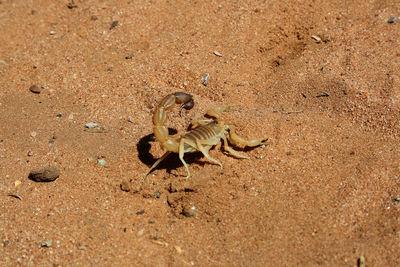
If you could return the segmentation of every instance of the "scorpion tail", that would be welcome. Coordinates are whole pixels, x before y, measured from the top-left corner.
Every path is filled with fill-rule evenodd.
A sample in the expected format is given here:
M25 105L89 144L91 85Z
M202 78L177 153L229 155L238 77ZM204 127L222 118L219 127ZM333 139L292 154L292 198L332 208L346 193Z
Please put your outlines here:
M153 119L154 129L154 134L156 138L167 151L178 152L179 143L169 138L168 128L165 125L167 118L167 111L173 108L175 104L181 104L179 114L181 114L181 110L184 109L190 110L194 106L194 102L192 96L192 95L186 93L180 92L176 92L165 97L160 103L157 107L154 113Z

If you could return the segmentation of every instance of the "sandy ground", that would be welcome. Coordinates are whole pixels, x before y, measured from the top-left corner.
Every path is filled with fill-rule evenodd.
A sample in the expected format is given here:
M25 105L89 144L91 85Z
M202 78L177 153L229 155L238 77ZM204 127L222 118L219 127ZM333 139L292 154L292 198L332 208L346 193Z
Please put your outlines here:
M131 265L144 266L356 266L363 257L367 266L400 266L400 152L399 148L400 116L400 22L388 23L389 18L400 15L399 2L386 0L352 1L273 0L267 1L125 1L77 0L73 2L48 0L28 1L0 0L0 266L91 266ZM183 132L194 117L217 105L234 104L234 108L225 114L226 123L235 125L240 135L248 138L269 136L268 146L242 150L251 160L240 160L224 154L219 145L209 153L225 166L222 170L197 153L186 156L193 177L185 179L186 171L176 155L171 156L142 183L142 176L163 151L152 135L152 114L159 101L166 95L178 91L190 92L195 97L195 107L178 117L176 109L170 113L169 127ZM52 182L42 183L28 179L29 172L34 168L54 166L60 170L60 177ZM84 130L87 122L95 122L100 126L94 131ZM28 89L35 84L42 91L37 95ZM206 72L209 76L206 87L201 82Z

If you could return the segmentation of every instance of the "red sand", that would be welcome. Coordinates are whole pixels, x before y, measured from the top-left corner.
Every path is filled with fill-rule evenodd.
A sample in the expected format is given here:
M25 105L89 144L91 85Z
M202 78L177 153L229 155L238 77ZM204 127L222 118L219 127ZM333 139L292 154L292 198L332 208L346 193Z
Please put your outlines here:
M149 266L313 266L318 265L355 266L362 255L367 266L400 266L400 249L400 154L399 147L400 115L400 26L399 19L390 25L386 20L400 14L400 5L393 1L76 1L18 1L0 0L0 266L128 265ZM209 153L224 164L224 170L196 155L186 157L193 177L185 179L186 171L175 154L149 176L145 185L141 186L141 179L151 163L163 153L158 143L151 140L153 110L167 93L185 91L194 95L196 106L181 118L173 111L168 125L182 132L193 118L212 106L231 103L237 105L226 119L245 137L270 136L270 145L243 152L252 160L239 160L223 154L218 146ZM62 174L55 182L39 183L28 180L29 170L47 166L57 166ZM84 131L84 125L92 120L106 129L97 133ZM28 91L31 85L44 86L39 95ZM200 83L205 73L211 74L206 87ZM101 157L107 162L106 168L97 163Z

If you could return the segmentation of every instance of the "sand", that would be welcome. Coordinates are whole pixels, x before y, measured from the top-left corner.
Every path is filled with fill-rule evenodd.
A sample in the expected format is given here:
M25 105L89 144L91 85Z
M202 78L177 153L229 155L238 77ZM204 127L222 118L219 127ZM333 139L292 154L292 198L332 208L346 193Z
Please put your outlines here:
M191 266L358 266L364 259L367 266L400 266L400 152L399 148L400 116L400 19L388 24L389 19L400 14L400 7L396 1L254 1L85 1L22 1L0 0L0 265L5 266ZM169 157L142 182L142 176L164 151L152 135L152 114L162 97L177 91L193 94L195 107L179 116L176 109L170 112L167 126L183 134L193 118L218 105L233 104L233 109L224 115L225 123L235 126L240 135L247 138L269 136L268 145L251 149L236 149L251 159L238 159L227 155L218 144L209 154L223 164L223 170L197 153L186 156L192 176L186 180L186 171L175 154ZM28 179L31 170L53 166L59 170L60 176L52 182L38 182ZM84 125L94 121L98 126L89 130ZM201 81L209 73L206 87Z

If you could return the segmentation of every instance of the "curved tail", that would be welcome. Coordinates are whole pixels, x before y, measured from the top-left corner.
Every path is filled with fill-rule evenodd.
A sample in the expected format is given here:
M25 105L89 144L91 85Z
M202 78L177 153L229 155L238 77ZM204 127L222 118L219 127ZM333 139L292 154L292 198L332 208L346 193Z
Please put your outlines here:
M194 106L192 95L185 93L181 92L177 92L166 96L160 103L157 107L154 113L153 119L154 129L153 127L155 137L167 151L178 153L179 144L176 140L172 139L169 135L168 129L165 125L167 118L167 111L173 108L175 104L181 104L179 111L179 115L183 108L189 110Z

